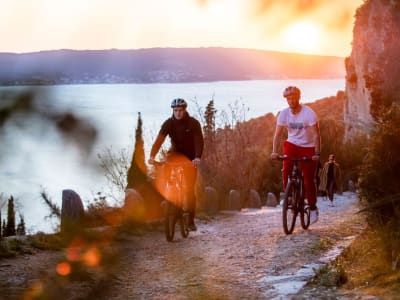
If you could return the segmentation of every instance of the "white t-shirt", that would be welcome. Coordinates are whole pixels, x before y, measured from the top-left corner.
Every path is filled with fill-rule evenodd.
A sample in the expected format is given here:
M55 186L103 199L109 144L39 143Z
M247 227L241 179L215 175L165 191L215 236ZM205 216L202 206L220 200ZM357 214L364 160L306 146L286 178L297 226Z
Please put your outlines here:
M277 125L286 127L288 131L288 140L289 142L301 147L313 147L315 146L312 128L318 121L317 117L315 113L311 108L307 106L301 105L302 108L300 112L294 115L289 108L282 110L278 116Z

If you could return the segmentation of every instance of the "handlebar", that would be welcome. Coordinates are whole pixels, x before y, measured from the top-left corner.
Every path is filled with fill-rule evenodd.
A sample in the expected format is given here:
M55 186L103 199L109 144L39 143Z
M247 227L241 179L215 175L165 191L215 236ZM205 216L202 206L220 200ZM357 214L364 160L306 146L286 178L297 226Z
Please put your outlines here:
M153 160L153 162L152 164L157 167L164 166L162 165L167 165L173 167L178 167L193 166L193 163L191 161L181 162L170 162L166 160L167 161L161 161Z
M281 161L285 160L296 161L311 161L312 159L312 157L299 157L297 158L293 157L289 157L285 155L279 155L277 159L277 160L281 160Z

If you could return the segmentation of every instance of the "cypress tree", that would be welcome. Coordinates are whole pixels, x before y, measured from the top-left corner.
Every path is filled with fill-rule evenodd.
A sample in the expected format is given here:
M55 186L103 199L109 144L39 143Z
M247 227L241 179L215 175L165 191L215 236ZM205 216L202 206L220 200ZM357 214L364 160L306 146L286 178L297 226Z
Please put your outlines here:
M131 162L128 172L127 177L127 188L135 188L143 184L147 181L147 168L145 162L145 158L144 143L142 133L142 121L140 112L139 111L137 125L135 135L135 144Z
M11 196L8 201L7 219L6 232L7 236L14 236L16 232L15 227L15 215L14 204L14 200L13 196Z
M206 108L204 115L205 120L205 124L203 128L204 134L204 138L206 146L205 148L207 148L207 146L211 146L214 142L215 138L215 116L217 111L214 106L214 99L210 100Z
M4 218L3 220L2 227L1 229L3 238L4 237L8 236L7 235L6 228L6 222Z

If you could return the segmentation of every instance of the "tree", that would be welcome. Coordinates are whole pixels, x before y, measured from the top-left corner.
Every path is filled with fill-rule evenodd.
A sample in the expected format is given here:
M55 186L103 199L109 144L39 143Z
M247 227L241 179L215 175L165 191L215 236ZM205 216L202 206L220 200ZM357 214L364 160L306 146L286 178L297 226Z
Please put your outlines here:
M26 233L24 217L21 214L20 217L20 221L17 226L16 233L17 235L22 236L20 235L25 235Z
M4 236L14 236L16 232L15 229L15 216L14 203L14 199L11 195L8 201L7 220L6 231L6 235Z
M217 111L214 106L214 99L210 100L207 106L206 105L206 110L204 114L205 124L203 127L204 137L206 147L204 148L208 148L207 146L213 144L215 140L215 120Z
M2 224L1 211L3 207L6 202L3 197L3 193L1 193L0 196L0 241L3 235L3 231L1 226Z
M2 235L4 237L8 236L6 234L6 222L3 218L2 229L1 227Z
M127 188L135 188L147 182L147 168L145 162L145 158L144 143L142 133L142 121L140 112L139 111L138 116L137 126L135 134L135 144L131 162L127 175Z

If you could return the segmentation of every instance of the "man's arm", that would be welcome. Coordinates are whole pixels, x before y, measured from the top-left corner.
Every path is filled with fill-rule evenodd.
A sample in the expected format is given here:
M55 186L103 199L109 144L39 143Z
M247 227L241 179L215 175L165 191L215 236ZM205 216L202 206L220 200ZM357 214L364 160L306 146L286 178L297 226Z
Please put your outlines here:
M197 120L195 123L194 134L194 138L195 154L195 158L199 158L200 159L202 155L204 146L204 140L200 123Z
M315 141L314 139L315 147L315 152L320 153L321 151L321 138L319 124L318 122L313 126L314 128L314 135Z
M278 155L278 150L279 150L283 132L284 127L279 125L276 125L275 131L273 139L273 146L271 155L271 159L277 159L279 154Z
M153 145L152 146L150 153L150 156L149 163L152 163L154 161L155 157L157 154L160 148L164 141L166 136L159 134L156 139Z

